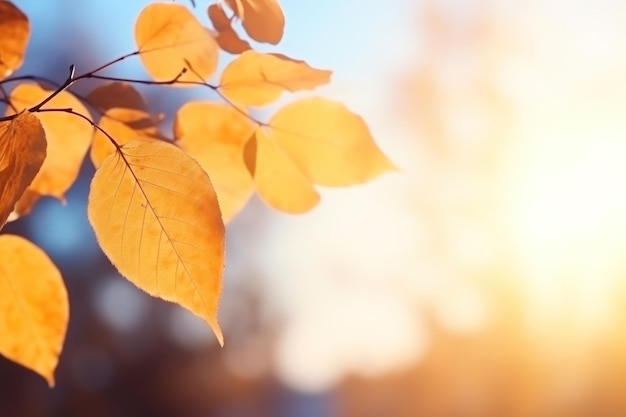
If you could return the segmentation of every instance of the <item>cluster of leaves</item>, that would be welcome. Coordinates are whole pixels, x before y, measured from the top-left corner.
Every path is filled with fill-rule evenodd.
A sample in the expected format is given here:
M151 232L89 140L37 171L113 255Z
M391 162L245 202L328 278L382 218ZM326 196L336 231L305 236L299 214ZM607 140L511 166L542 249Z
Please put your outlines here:
M208 15L214 30L205 29L186 4L153 3L144 8L135 22L136 51L77 76L72 65L69 77L61 85L36 75L10 77L22 63L30 34L28 17L9 1L0 1L0 100L6 104L6 115L0 119L0 226L28 213L43 195L62 200L75 180L87 151L96 169L89 192L88 217L102 249L121 274L149 294L176 303L200 316L212 327L221 345L223 340L217 317L224 260L224 225L241 210L255 190L271 207L291 214L311 210L320 200L315 185L337 187L363 183L394 167L376 145L364 121L340 103L317 97L294 100L277 111L267 122L252 118L249 109L274 103L284 92L308 90L329 82L332 72L313 68L306 63L277 53L258 53L235 29L257 42L276 44L282 39L285 21L280 5L274 0L228 0L208 6ZM41 374L51 386L65 335L69 314L67 293L59 271L42 250L22 237L4 234L0 236L0 354ZM218 93L222 101L189 101L176 112L173 132L167 135L159 129L161 118L153 115L133 83L154 84L172 87L203 86ZM103 75L104 70L130 56L139 56L151 80L121 79ZM72 84L89 79L106 80L84 97L69 92ZM207 83L216 70L220 50L236 55L220 74L218 85Z

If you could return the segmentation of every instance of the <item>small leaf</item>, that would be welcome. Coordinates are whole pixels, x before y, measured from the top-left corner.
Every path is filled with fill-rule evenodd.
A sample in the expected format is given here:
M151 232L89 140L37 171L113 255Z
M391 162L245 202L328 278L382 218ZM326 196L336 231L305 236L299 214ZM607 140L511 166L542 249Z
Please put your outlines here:
M320 85L330 82L331 71L312 68L306 62L292 59L280 54L265 54L254 51L246 51L226 66L222 74L219 88L221 93L237 103L259 106L268 104L278 99L281 93L285 90L292 92L314 88Z
M268 204L277 209L289 213L296 214L308 211L317 205L320 199L319 195L313 186L311 181L276 142L265 133L264 129L260 128L253 139L254 143L248 144L247 148L256 147L256 158L254 162L254 180L258 193Z
M107 132L120 146L139 138L152 139L163 139L159 132L158 125L158 121L145 111L126 108L111 108L103 115L98 124L99 128ZM94 133L90 156L96 169L110 153L114 152L116 148L105 134L97 128Z
M93 129L91 125L77 116L66 112L40 112L38 117L46 133L47 143L47 157L41 169L29 187L30 190L42 195L55 197L63 201L66 192L74 182L79 172L85 155L90 145ZM39 103L52 94L52 90L47 90L35 84L21 83L11 92L10 99L13 104L19 108L28 108ZM88 111L77 98L67 91L63 91L46 104L43 108L70 108L75 112L79 113L90 119L92 119Z
M315 184L332 187L347 186L366 182L385 172L395 170L395 166L381 151L376 144L366 124L361 117L348 110L343 104L322 98L306 98L288 104L278 111L270 120L269 136Z
M0 80L10 76L15 70L21 66L23 61L30 34L30 26L27 16L9 1L0 1Z
M17 363L30 369L44 377L51 387L55 384L54 373L65 337L69 315L69 306L67 293L60 272L44 252L32 243L18 236L10 235L0 235L0 335L0 354Z
M110 82L97 87L90 92L87 97L87 101L93 106L104 112L113 108L121 108L147 111L147 106L145 101L141 94L130 84L125 82Z
M219 3L210 5L208 9L208 15L214 28L217 32L216 40L221 49L232 54L239 54L247 50L251 49L249 43L241 39L232 27L231 25L231 21L226 15L221 5Z
M282 38L284 30L285 20L283 12L279 4L276 0L237 0L234 2L231 0L226 2L230 7L242 21L245 30L251 38L259 42L274 44L279 43Z
M224 259L224 228L216 196L208 176L196 161L174 145L163 141L137 140L124 145L106 158L95 173L91 186L88 205L88 216L102 249L121 274L147 293L181 305L204 319L213 329L221 345L224 341L217 320L218 303L222 285L221 281Z
M0 228L4 225L17 202L38 173L46 157L46 139L44 130L37 117L27 112L22 112L10 121L0 122Z
M253 183L252 178L246 168L243 158L243 149L246 142L254 132L255 127L247 117L229 105L211 102L188 102L177 113L175 124L175 135L178 145L199 162L202 167L209 175L217 194L223 218L225 223L229 222L243 207L249 199L253 191Z
M155 3L149 5L142 10L135 24L135 40L140 52L140 58L146 69L155 81L167 81L173 79L187 66L187 61L194 69L182 75L178 80L193 81L198 81L198 73L205 81L213 74L217 66L218 54L218 45L211 34L184 5L172 3Z

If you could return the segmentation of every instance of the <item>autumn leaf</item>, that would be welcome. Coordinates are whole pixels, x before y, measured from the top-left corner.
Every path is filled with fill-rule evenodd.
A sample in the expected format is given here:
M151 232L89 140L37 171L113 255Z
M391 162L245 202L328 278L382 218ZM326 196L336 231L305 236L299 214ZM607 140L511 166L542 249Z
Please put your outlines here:
M39 112L38 117L46 133L47 145L47 156L38 174L29 186L29 190L41 195L52 196L63 201L65 194L74 182L78 174L84 158L90 144L93 130L90 124L75 115L64 112ZM10 100L18 108L28 108L37 104L51 95L53 91L45 89L36 84L21 83L10 93ZM79 113L90 119L92 119L88 111L77 98L67 91L62 91L51 100L42 108L71 108L74 112Z
M147 105L141 94L129 83L116 81L104 84L93 89L87 96L87 101L93 106L104 112L113 108L123 108L147 111Z
M55 384L54 373L65 337L69 315L69 306L67 293L60 272L44 252L32 243L18 236L10 235L0 235L0 335L0 354L15 362L32 370L43 376L51 387Z
M20 67L23 61L30 34L30 27L28 19L15 5L8 1L0 1L0 80L10 76L16 69Z
M152 139L163 139L159 132L157 120L145 111L126 108L111 108L102 116L98 124L101 130L96 129L94 133L90 156L93 163L96 168L100 165L105 158L116 149L110 140L102 131L107 132L120 146L139 138Z
M105 159L94 175L89 195L88 216L102 249L121 274L147 293L179 304L206 320L212 327L221 345L224 341L217 319L218 302L221 291L221 281L224 259L224 227L216 196L208 176L196 161L174 145L163 141L137 140L124 145Z
M150 4L142 10L135 24L135 40L139 50L141 61L150 75L157 81L166 81L174 79L180 72L190 64L193 70L182 75L178 80L191 81L198 81L198 75L205 81L213 74L217 66L218 54L218 46L212 35L184 5L169 2ZM185 86L183 83L176 86Z
M295 101L283 107L268 121L271 127L267 132L269 138L276 142L315 184L332 187L347 186L366 182L373 179L383 173L396 169L392 162L383 154L376 144L364 120L359 116L353 113L342 104L327 99L314 97Z
M278 99L284 90L292 92L314 88L329 82L332 72L327 70L321 70L310 67L306 62L292 59L280 54L266 54L253 51L246 51L226 66L222 74L219 89L222 94L237 103L258 106L268 104Z
M2 187L0 195L0 228L4 225L17 202L38 173L46 157L46 136L43 128L37 117L27 112L21 112L13 120L0 122L0 183Z
M203 169L209 174L218 198L224 222L229 222L243 207L249 199L253 191L253 185L252 178L244 163L243 154L244 145L254 132L255 126L248 118L230 105L211 102L188 102L177 113L175 124L175 136L178 145L199 162Z
M226 2L229 6L241 20L244 28L248 35L253 39L259 42L274 44L279 43L282 38L284 30L285 20L283 12L279 4L276 0L227 0Z
M333 187L354 185L368 181L387 171L395 170L394 166L375 144L367 126L362 118L351 112L342 104L322 98L308 98L290 103L277 112L269 122L269 127L261 127L257 129L254 141L247 144L244 153L246 164L253 173L255 185L260 196L274 208L291 213L299 213L309 210L317 204L319 197L313 186L314 184Z
M247 145L248 150L247 154L249 159L247 164L253 172L255 185L258 193L266 202L276 209L285 212L294 214L303 213L310 210L318 204L320 196L313 186L311 181L271 137L265 134L263 129L259 129L256 134ZM254 148L253 152L249 148Z
M241 39L232 27L231 25L231 21L226 15L220 3L210 5L208 9L208 16L217 34L215 38L220 48L226 52L233 54L239 54L251 48L248 42Z

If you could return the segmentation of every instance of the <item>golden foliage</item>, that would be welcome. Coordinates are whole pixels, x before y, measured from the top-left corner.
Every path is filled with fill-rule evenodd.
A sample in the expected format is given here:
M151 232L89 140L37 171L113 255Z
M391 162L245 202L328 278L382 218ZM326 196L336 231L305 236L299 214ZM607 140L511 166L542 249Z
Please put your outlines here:
M0 335L0 354L36 372L45 378L50 386L55 386L54 373L62 347L69 317L69 306L67 293L60 272L44 252L32 243L18 236L0 234Z
M290 103L278 111L269 121L270 129L261 129L257 135L268 136L282 149L313 182L320 185L333 187L354 185L371 180L383 173L396 169L389 159L383 154L376 144L367 126L361 117L348 110L343 104L322 98L307 98Z
M243 207L249 199L253 190L252 178L244 163L243 156L244 145L254 132L255 127L247 117L229 105L210 102L189 102L182 106L176 115L175 130L175 136L178 145L199 162L203 169L209 174L217 195L224 222L229 222Z
M218 301L221 291L221 278L224 260L224 228L216 196L208 176L196 161L175 146L164 141L136 140L125 145L105 159L94 176L89 194L88 215L100 245L121 274L147 293L179 304L203 318L213 329L221 345L224 341L217 320Z
M64 201L65 193L75 181L91 141L93 128L88 123L72 114L64 112L41 112L37 114L45 131L48 145L47 150L47 156L39 172L29 187L30 190L40 195L52 196ZM37 104L51 95L53 91L45 89L36 84L21 83L11 92L10 100L18 108L28 108ZM48 102L44 108L70 108L74 111L90 118L89 112L79 100L67 91L63 91Z
M254 51L246 51L228 65L223 71L219 88L221 93L235 102L246 105L259 106L271 103L278 99L283 91L295 92L313 88L330 82L331 71L314 69L303 61L295 60L280 54L265 54Z
M282 10L279 4L276 0L227 0L226 3L241 20L244 28L248 35L253 39L259 42L274 44L278 44L282 38L284 30L285 20Z
M22 112L10 121L0 122L0 184L1 188L0 199L0 228L4 225L17 202L39 171L46 157L46 136L43 128L37 117L27 112Z
M221 4L217 3L209 6L207 13L217 34L215 38L220 48L226 52L233 54L239 54L251 48L248 42L241 39L232 27L231 25L231 21L225 14Z
M322 98L305 98L282 107L266 124L247 113L246 107L267 105L279 99L282 93L313 89L330 81L331 71L317 69L281 54L254 52L231 25L239 19L251 40L275 44L283 37L285 18L277 0L228 0L208 6L208 16L215 31L205 28L184 4L168 2L150 4L141 11L135 24L135 41L139 49L79 76L72 65L68 79L54 91L23 80L40 78L31 76L4 79L21 65L30 32L28 20L12 3L0 0L0 101L6 104L6 115L0 123L0 228L7 221L29 213L41 196L52 196L62 200L76 179L89 145L91 161L96 168L89 195L88 216L101 248L123 276L149 294L181 305L204 319L212 327L221 345L224 341L217 317L224 263L225 224L241 211L255 190L272 207L290 213L302 213L314 207L321 199L314 185L345 186L365 182L395 167L378 149L364 121L341 104ZM59 272L39 248L17 236L0 235L0 354L43 375L51 386L68 319L67 296ZM184 104L176 113L173 143L158 130L162 117L155 117L142 96L130 83L178 86L201 85L217 92L226 103L197 101ZM95 88L86 96L76 96L68 91L76 82L94 78L108 81L125 79L102 75L99 71L136 54L154 81L137 80L113 81ZM239 55L225 67L218 86L205 84L217 68L219 49ZM101 117L95 121L84 104L92 106ZM17 83L7 98L3 83ZM229 18L223 4L234 12Z
M212 35L184 5L173 3L155 3L147 6L140 14L135 25L135 40L140 52L140 58L149 74L157 81L165 81L173 79L187 66L186 61L192 66L193 71L182 75L179 80L192 81L198 81L198 74L204 80L208 79L214 72L217 66L218 54L218 46Z
M30 27L28 19L17 7L10 2L6 1L0 1L0 80L10 76L16 69L20 67L23 61L30 34Z
M107 136L102 131L106 132L115 139L118 144L122 145L139 138L154 139L162 139L158 129L158 121L145 111L126 108L111 108L102 116L98 124L101 130L95 129L90 155L93 164L97 168L108 155L115 151L115 147Z

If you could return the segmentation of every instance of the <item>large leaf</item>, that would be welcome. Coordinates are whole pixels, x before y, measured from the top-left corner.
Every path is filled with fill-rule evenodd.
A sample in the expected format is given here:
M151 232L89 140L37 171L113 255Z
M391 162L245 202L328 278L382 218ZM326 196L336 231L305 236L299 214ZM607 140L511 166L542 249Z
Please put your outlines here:
M227 65L222 74L219 88L221 93L237 103L258 106L264 105L277 100L284 90L294 92L313 88L330 82L331 71L312 68L306 62L292 59L281 54L265 54L254 51L245 51L237 58Z
M28 17L9 1L0 1L0 80L9 76L22 64L30 34L30 27Z
M224 227L216 196L208 176L196 161L174 145L164 141L137 140L124 145L105 159L94 175L89 195L88 216L101 247L122 275L149 294L177 303L205 319L212 328L221 344L224 340L217 320L218 303L222 286L221 281L224 259Z
M254 132L255 126L247 117L229 105L211 102L188 102L177 113L175 125L175 135L178 145L198 161L203 168L209 175L216 191L224 221L229 222L243 207L249 199L253 191L253 185L252 178L244 163L243 154L244 145Z
M12 121L0 122L0 228L4 225L13 208L37 174L46 157L46 140L45 133L37 117L27 112L19 113Z
M181 76L180 80L198 81L198 75L205 81L213 74L217 66L218 54L218 46L212 35L183 4L170 3L152 3L142 10L135 24L135 40L140 52L140 58L149 74L157 81L165 81L173 79L187 66L187 61L194 69Z
M0 235L0 336L0 354L36 372L45 378L50 386L55 385L54 373L62 347L69 317L69 306L67 293L60 272L42 250L30 242L18 236L8 235Z

